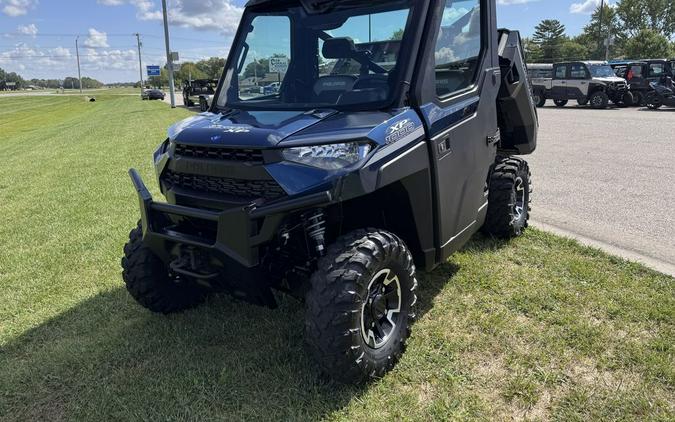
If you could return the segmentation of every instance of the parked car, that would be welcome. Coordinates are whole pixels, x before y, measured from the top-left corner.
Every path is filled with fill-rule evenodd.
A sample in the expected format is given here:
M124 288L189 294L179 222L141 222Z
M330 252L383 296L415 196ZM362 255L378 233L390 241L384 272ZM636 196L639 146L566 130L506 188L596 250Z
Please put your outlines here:
M663 76L673 76L673 70L670 60L660 59L648 59L629 63L625 72L625 77L630 86L630 90L634 97L635 104L640 105L644 105L646 96L652 89L651 84L654 82L659 82Z
M218 81L219 80L206 79L187 81L183 88L183 102L185 106L190 107L199 104L201 109L202 101L199 99L203 96L214 96Z
M149 89L142 92L142 100L164 100L166 94L162 91L157 89Z
M543 107L547 99L552 99L557 107L564 107L571 100L576 100L579 105L585 105L590 103L593 108L602 109L606 108L610 102L620 106L633 104L633 97L629 90L628 84L625 79L617 77L614 71L606 62L596 61L587 61L583 62L565 62L553 64L553 78L542 78L533 83L533 97L539 107Z

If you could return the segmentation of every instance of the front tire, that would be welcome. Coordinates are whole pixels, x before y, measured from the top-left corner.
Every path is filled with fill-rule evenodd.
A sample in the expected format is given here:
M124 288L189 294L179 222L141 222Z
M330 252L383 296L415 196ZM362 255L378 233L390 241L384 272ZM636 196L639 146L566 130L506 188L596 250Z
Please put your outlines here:
M585 99L579 99L577 100L577 104L580 106L585 106L587 105L589 101L588 98L583 98Z
M179 276L171 275L163 262L148 248L142 243L142 229L140 224L129 234L129 241L124 248L124 258L122 259L123 279L130 294L139 304L153 312L167 314L183 311L197 306L204 301L207 293L206 289L189 280L182 280Z
M554 104L558 107L563 107L567 105L568 104L568 100L554 100Z
M200 110L201 112L205 112L208 111L208 105L205 99L204 98L200 98L199 101Z
M546 103L547 100L544 94L540 92L533 94L533 101L538 108L544 107Z
M415 269L410 251L401 239L386 231L370 229L356 231L340 238L328 248L327 254L319 260L318 269L311 278L311 287L306 297L305 337L310 353L323 371L336 381L348 384L359 384L382 377L393 368L402 355L415 317L416 287Z
M490 183L488 211L485 223L483 227L483 232L496 237L506 239L520 236L528 226L531 207L531 195L532 191L531 176L528 164L525 160L516 157L504 156L498 156L496 164L490 176Z
M609 99L606 93L602 91L596 91L591 95L590 100L591 106L595 109L604 109L608 107Z
M632 107L634 104L635 100L634 96L631 92L627 92L623 95L622 100L622 102L625 107Z

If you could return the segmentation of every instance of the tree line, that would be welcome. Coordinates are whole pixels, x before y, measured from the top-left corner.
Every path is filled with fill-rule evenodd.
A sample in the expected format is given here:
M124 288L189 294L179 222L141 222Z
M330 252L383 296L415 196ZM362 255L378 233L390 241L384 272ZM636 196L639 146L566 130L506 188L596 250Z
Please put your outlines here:
M207 59L195 62L186 62L181 64L180 70L174 73L175 84L179 87L189 80L208 79L219 79L227 62L224 58L216 57L212 57ZM147 81L147 85L160 88L168 85L168 67L164 66L161 70L161 75L157 77L149 77Z
M675 16L675 0L619 0L615 6L598 6L580 35L573 37L566 36L566 28L560 21L553 19L543 20L535 29L533 36L524 40L528 62L548 62L589 59L600 60L622 58L634 59L647 58L664 58L675 57Z
M31 86L48 89L57 89L62 88L71 89L79 89L79 79L76 77L67 77L64 79L39 79L35 78L29 80L25 79L15 72L7 72L0 67L0 86L7 86L7 83L15 84L16 89L22 89ZM95 89L103 87L103 83L95 79L87 77L82 77L82 89Z

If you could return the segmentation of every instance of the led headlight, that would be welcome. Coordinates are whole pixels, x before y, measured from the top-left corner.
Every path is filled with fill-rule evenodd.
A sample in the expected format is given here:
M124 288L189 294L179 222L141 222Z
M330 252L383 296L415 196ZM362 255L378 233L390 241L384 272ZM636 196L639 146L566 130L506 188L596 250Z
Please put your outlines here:
M353 143L345 143L324 145L296 147L283 150L283 156L288 161L307 165L327 170L337 170L351 166L365 159L368 154L372 150L372 146L366 143L351 142Z

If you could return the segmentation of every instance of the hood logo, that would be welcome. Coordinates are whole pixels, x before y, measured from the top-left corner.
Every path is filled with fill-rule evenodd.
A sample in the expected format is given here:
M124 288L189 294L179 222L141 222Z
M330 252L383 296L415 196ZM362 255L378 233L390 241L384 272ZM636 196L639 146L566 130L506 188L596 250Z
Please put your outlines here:
M251 133L251 129L246 127L228 126L223 126L219 125L215 124L217 125L210 125L209 129L210 128L213 129L218 129L224 133L229 134Z
M384 141L388 144L394 143L399 141L412 133L417 129L415 123L408 119L405 119L398 122L391 126L387 130L387 135Z

